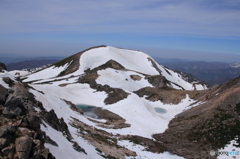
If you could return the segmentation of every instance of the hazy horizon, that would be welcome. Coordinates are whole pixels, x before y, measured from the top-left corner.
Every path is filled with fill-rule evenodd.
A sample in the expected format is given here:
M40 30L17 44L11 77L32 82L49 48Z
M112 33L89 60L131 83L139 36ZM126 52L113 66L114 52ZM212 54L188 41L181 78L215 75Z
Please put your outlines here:
M129 49L140 50L148 54L153 57L170 58L176 58L194 60L230 62L240 62L240 1L230 0L212 0L190 1L186 0L178 1L171 0L129 1L124 0L120 1L111 1L107 0L91 1L74 0L70 2L65 0L50 0L34 1L22 0L16 1L0 0L0 54L15 54L15 56L68 56L93 46L104 45Z
M240 60L239 55L234 55L214 53L201 52L185 50L162 49L150 48L143 48L139 49L132 47L133 48L118 47L121 48L134 50L138 50L143 52L147 54L153 58L174 59L184 60L195 61L216 62L221 62L232 63L236 62L240 63ZM55 53L41 54L43 53L27 54L19 54L11 53L13 54L8 54L4 53L4 54L0 53L0 58L2 58L2 60L0 60L0 62L5 62L6 64L11 63L23 61L30 60L38 58L45 59L59 59L59 60L70 56L74 54L82 51L91 47L81 47L81 50L76 51L76 50L68 48L73 51L65 52L63 50L63 52L59 54L59 52L54 54Z

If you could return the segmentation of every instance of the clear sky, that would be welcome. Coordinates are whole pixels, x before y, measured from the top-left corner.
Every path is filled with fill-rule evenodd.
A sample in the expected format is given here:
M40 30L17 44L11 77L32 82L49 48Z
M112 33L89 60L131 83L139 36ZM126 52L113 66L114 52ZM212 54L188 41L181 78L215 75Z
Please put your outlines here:
M12 54L38 56L68 56L93 46L100 45L107 45L130 49L140 50L152 56L188 59L213 61L240 62L240 0L38 0L0 0L0 54Z

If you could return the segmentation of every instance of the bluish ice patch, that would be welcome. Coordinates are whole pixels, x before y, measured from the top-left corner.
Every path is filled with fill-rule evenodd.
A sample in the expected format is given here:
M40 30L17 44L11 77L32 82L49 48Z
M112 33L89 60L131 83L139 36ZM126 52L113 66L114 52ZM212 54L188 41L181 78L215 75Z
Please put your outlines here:
M168 111L167 110L163 108L157 107L154 108L154 109L157 113L164 114Z
M94 113L94 109L98 108L94 106L85 105L81 104L78 104L75 106L83 111L83 115L96 119L102 119L100 118Z

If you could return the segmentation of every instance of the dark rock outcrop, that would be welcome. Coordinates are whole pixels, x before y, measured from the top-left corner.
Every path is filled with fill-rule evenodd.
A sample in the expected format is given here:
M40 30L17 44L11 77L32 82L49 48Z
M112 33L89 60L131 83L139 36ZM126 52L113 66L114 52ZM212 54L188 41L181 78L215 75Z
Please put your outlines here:
M160 75L156 75L152 76L148 76L144 77L148 80L148 82L154 86L155 87L159 88L163 87L167 87L169 83L170 86L171 84L170 83L164 76Z
M7 70L7 68L5 64L0 62L0 72L3 72L3 70Z
M8 90L0 84L0 103L1 105L4 104L4 103L6 99L8 94Z
M33 107L39 107L41 104L35 100L33 94L29 93L25 87L18 83L14 83L14 84L9 90L2 88L1 95L3 96L0 101L4 104L0 106L0 158L9 159L26 159L30 158L35 159L54 159L55 157L50 153L48 149L44 147L46 137L45 133L41 131L40 126L41 122L40 115L36 112L35 112Z
M25 135L27 136L22 136L18 138L15 140L16 150L17 155L19 159L28 159L29 157L30 152L32 147L32 140L29 136Z
M78 80L79 83L88 83L92 89L96 89L98 91L103 91L107 93L108 95L108 97L104 100L105 104L112 104L124 99L130 94L128 93L123 90L119 88L111 88L110 86L106 85L97 84L96 81L99 75L98 75L96 70L94 71L89 70L89 71L86 72L90 73L83 76L81 76Z
M63 118L58 119L58 118L53 109L48 112L46 111L42 111L41 114L44 121L50 125L50 126L58 131L60 131L64 133L66 133L62 135L67 135L68 140L71 140L72 138L72 137L68 129L68 127L66 123L65 123Z

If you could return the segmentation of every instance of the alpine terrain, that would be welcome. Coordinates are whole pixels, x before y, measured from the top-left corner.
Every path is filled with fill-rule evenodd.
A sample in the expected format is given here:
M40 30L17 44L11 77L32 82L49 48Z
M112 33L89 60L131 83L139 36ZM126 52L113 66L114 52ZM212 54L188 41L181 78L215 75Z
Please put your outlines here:
M224 84L209 88L195 78L190 79L178 71L174 71L159 64L145 53L138 51L116 48L108 46L98 46L80 52L44 68L33 72L21 71L6 71L5 65L1 63L0 82L0 158L29 159L52 159L81 158L88 159L111 158L132 158L153 159L157 158L170 159L190 159L238 157L240 149L240 77L236 78ZM224 152L232 152L231 156Z

